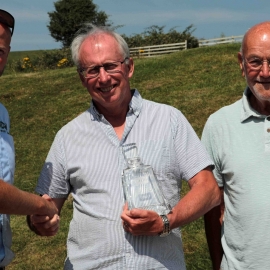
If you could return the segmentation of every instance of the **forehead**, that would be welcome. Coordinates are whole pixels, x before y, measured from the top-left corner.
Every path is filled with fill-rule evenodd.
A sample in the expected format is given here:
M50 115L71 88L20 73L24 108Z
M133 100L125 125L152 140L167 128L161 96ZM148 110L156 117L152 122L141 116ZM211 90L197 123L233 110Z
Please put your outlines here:
M80 62L83 64L100 64L106 62L104 61L113 60L122 60L123 54L121 51L120 47L115 38L110 35L106 34L102 33L104 34L99 34L88 37L84 40L80 48L79 56L80 58Z
M254 55L256 55L262 57L266 56L269 57L270 55L270 27L263 27L256 29L256 28L248 33L245 38L243 46L243 52L245 56Z

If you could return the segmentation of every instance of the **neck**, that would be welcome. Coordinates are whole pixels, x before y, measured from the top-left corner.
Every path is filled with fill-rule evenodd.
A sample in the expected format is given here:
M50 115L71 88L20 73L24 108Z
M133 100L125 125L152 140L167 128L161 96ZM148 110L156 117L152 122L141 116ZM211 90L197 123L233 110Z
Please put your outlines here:
M263 115L267 115L266 116L270 115L270 100L259 100L251 93L249 100L250 102L251 107L258 112Z
M98 104L95 104L96 107L99 112L99 113L103 114L103 115L107 121L111 124L115 131L117 136L121 140L122 137L124 132L126 117L127 113L129 109L129 104L130 100L127 101L120 105L108 107L103 107Z

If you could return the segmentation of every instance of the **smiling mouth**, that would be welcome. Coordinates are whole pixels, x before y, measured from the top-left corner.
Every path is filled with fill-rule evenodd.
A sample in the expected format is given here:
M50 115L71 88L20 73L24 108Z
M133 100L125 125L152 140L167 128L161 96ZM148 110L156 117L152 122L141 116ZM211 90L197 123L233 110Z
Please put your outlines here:
M115 86L116 85L112 85L112 86L104 88L99 88L100 91L106 93L106 92L110 92Z
M264 84L270 84L270 81L257 81L257 83Z

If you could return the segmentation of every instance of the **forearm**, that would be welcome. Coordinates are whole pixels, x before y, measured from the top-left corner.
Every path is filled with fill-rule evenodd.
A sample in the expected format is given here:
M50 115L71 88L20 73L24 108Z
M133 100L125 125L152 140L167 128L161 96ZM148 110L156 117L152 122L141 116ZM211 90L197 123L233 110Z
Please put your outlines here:
M223 255L223 250L221 242L221 229L223 221L224 209L223 191L221 188L221 204L218 206L212 209L207 213L206 213L204 217L205 227L205 231L208 245L209 251L211 257L213 268L213 270L219 270L220 268L221 263Z
M39 196L34 194L23 191L1 180L0 181L0 213L5 214L29 215L32 214L48 214L48 206L46 201Z
M211 209L219 204L220 204L220 191L211 171L207 169L202 171L192 179L190 181L191 189L179 202L168 216L172 228L176 228L182 226L191 222L197 219L202 216Z
M205 226L205 230L208 246L211 259L212 260L213 270L219 270L220 268L221 263L223 254L223 249L221 243L221 225L219 221L220 209L219 205L205 214L204 218Z

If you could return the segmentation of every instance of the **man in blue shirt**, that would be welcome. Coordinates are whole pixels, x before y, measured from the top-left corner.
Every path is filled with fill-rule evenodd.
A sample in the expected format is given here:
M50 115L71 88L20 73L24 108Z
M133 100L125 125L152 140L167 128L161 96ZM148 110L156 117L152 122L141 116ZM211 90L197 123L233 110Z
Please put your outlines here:
M0 260L0 270L3 270L11 261L14 256L13 252L10 250L11 244L11 232L9 218L9 214L16 214L20 215L35 214L47 215L48 219L54 216L57 212L57 211L51 199L46 195L42 198L36 195L25 192L18 189L12 185L14 180L15 160L14 145L12 136L9 134L10 128L9 116L5 107L0 102L0 184ZM2 75L6 64L10 48L11 37L13 33L15 22L13 16L4 10L0 10L0 76Z

